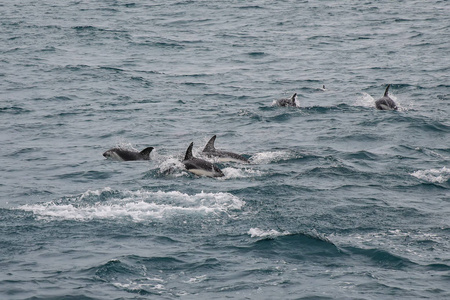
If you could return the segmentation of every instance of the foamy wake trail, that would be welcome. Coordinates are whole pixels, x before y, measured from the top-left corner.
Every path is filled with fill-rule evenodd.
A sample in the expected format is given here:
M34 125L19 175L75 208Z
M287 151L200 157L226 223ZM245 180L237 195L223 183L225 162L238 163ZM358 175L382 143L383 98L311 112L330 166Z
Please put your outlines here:
M283 236L291 234L290 233L286 231L282 232L272 229L270 230L262 230L258 228L252 228L247 232L252 238L256 237L267 238L275 238L279 236Z
M223 172L225 176L218 179L226 179L247 178L251 178L259 176L263 176L264 172L258 170L254 170L250 168L239 169L234 167L227 167L222 169L222 173Z
M279 150L281 151L274 151L257 153L250 158L250 162L254 164L265 164L273 162L295 158L299 158L299 156L294 153L287 151Z
M31 205L24 205L17 208L19 209L33 212L38 218L47 219L76 220L85 221L95 219L110 219L125 218L130 219L136 222L155 219L159 219L178 215L197 214L207 215L210 214L219 215L224 214L229 217L233 218L233 212L240 210L245 203L237 197L228 193L206 193L202 192L197 194L191 195L176 191L166 192L161 191L153 192L140 190L138 191L116 191L109 188L95 191L88 191L80 195L69 198L64 198L58 201Z
M409 174L419 179L434 183L442 183L447 182L450 178L450 169L444 167L440 169L419 170Z

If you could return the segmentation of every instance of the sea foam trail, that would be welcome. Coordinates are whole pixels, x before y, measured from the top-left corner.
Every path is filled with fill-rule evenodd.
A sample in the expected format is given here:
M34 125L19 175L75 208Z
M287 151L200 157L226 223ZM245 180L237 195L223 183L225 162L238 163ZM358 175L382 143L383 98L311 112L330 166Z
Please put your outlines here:
M444 167L440 169L419 170L409 174L419 179L433 183L442 183L447 182L450 178L450 169Z
M278 150L280 151L272 151L257 153L250 158L250 162L254 164L264 164L295 158L302 158L299 155L290 151L282 150Z
M102 190L88 191L78 196L68 198L64 198L58 201L29 205L22 205L17 209L33 212L38 218L45 219L73 220L86 221L94 219L110 219L127 218L136 222L155 219L159 219L175 215L192 214L217 214L224 213L231 217L233 211L240 210L245 203L237 197L228 193L206 193L202 192L197 194L191 195L176 191L166 192L161 191L153 192L140 190L138 191L115 191L110 188L106 188Z
M282 232L272 229L270 230L264 230L257 228L250 228L250 229L247 233L253 238L257 237L264 238L275 238L281 236L289 235L290 233L286 231Z

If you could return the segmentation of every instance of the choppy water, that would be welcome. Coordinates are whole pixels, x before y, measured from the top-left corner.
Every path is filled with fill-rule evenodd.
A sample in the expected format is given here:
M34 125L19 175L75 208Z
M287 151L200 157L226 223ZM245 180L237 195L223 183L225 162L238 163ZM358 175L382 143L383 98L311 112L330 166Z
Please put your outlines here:
M123 1L7 1L0 4L0 168L0 299L384 299L450 299L450 118L450 7L446 1L154 1L146 3ZM186 172L180 162L189 143L193 141L196 156L213 134L217 134L216 148L244 154L252 164L219 164L226 176L219 179L198 177ZM103 159L102 152L115 146L139 149L155 146L149 162L116 162ZM382 95L388 83L400 111L375 111L373 102ZM302 108L272 107L274 99L292 96L297 91Z

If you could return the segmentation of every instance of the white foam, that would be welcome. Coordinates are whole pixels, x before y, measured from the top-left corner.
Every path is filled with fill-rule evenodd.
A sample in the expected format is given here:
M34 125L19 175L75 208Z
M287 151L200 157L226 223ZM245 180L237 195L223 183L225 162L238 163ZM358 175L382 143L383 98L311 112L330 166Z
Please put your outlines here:
M251 178L259 176L263 176L264 172L258 170L254 170L250 168L239 169L237 168L231 167L229 167L222 169L222 173L223 172L225 176L218 179L226 179L247 178Z
M145 191L141 190L137 191L114 191L108 187L104 189L96 191L88 191L78 196L64 199L58 202L52 202L30 205L24 205L17 208L19 209L33 212L38 218L47 219L75 220L84 221L95 219L110 219L127 218L137 222L148 220L159 219L169 217L174 215L195 214L201 214L205 215L212 214L216 215L224 213L233 218L233 212L241 209L245 202L233 195L228 193L201 193L190 195L176 191L166 192L161 191L155 192Z
M293 152L285 151L272 151L268 152L265 152L257 153L250 158L250 162L256 164L266 164L271 162L275 162L296 157Z
M268 238L266 237L272 238L276 238L274 237L289 235L290 233L286 231L282 232L272 229L270 230L262 230L258 228L251 228L248 232L248 233L252 238L257 237Z
M123 289L134 292L138 292L143 290L150 291L160 294L161 292L165 290L165 288L164 284L158 282L162 282L165 283L164 281L160 279L156 280L157 281L155 284L155 280L151 278L146 278L144 279L137 279L136 281L128 280L128 283L119 283L121 282L112 283L113 285L114 286L120 289Z
M202 282L208 279L209 278L205 275L199 275L201 276L196 276L191 278L187 281L184 282L186 283L193 284Z
M450 178L450 169L445 167L439 169L419 170L409 174L419 179L434 183L442 183L447 182Z

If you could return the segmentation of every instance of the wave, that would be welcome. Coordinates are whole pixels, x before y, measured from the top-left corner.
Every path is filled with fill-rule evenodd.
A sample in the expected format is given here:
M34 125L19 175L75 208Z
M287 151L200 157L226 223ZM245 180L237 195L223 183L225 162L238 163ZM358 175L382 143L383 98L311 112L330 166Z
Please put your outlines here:
M215 215L224 214L231 218L233 211L240 210L246 203L234 195L227 193L206 193L202 192L197 194L191 195L176 191L168 192L159 191L153 192L143 190L133 191L118 191L108 187L100 190L90 191L73 197L63 198L58 201L49 202L30 205L30 204L23 205L17 208L24 211L31 211L38 219L59 220L66 220L87 221L95 219L128 219L134 222L139 222L158 219L180 215L190 215L194 214L207 215L211 214Z
M408 259L401 256L395 255L386 250L374 248L366 249L354 247L345 247L344 249L348 251L353 255L366 257L370 259L374 263L378 266L389 269L402 269L409 266L416 265Z
M7 106L3 107L0 107L0 114L8 114L19 115L32 112L33 111L17 106Z
M252 238L257 238L257 241L253 242L249 247L238 247L236 251L246 253L252 253L252 256L257 255L275 257L278 259L295 260L305 260L312 261L316 260L320 261L346 255L332 242L325 237L322 236L313 230L309 233L290 233L286 231L270 230L262 230L258 228L251 228L247 234L251 235Z

